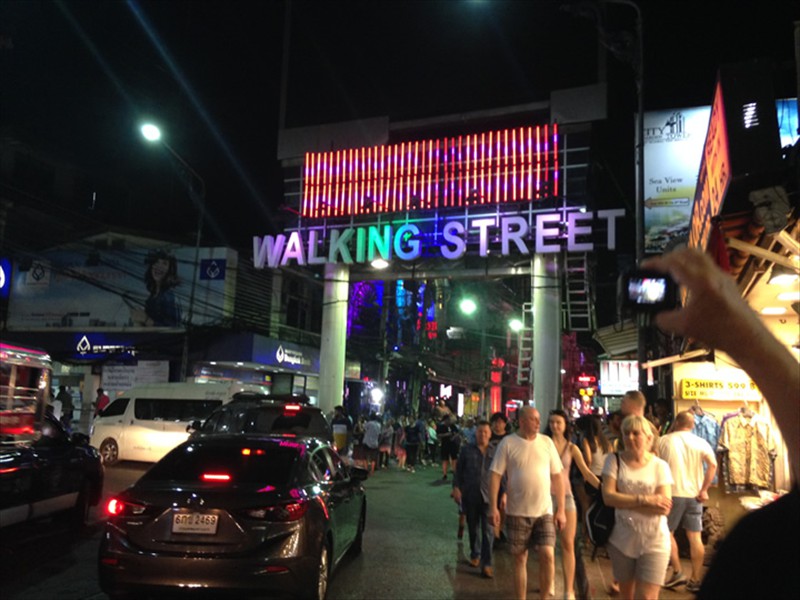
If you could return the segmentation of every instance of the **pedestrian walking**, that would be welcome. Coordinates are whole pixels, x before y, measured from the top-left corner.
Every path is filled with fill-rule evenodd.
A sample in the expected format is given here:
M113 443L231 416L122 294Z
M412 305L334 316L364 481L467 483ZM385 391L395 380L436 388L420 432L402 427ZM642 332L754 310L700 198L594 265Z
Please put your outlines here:
M493 578L492 553L494 528L489 519L490 486L491 474L490 468L496 447L490 447L491 428L488 421L482 420L478 424L475 431L476 437L475 443L466 444L461 449L453 480L453 498L466 516L470 555L469 561L472 566L479 567L482 575L487 578Z
M666 578L663 587L671 589L685 583L687 591L695 593L700 589L701 575L705 551L701 536L702 526L703 503L708 500L708 491L717 469L717 462L713 450L707 441L692 433L694 425L694 416L690 411L679 412L674 421L674 431L661 438L659 444L659 454L670 466L674 481L672 488L672 508L667 518L671 541L670 562L673 570L672 575ZM689 545L692 572L688 583L682 571L674 533L679 526L684 528Z
M561 473L563 469L560 458L551 439L539 433L540 417L538 410L530 406L523 406L519 412L519 431L503 439L498 446L491 466L492 474L490 493L490 514L493 524L498 525L500 518L497 501L502 475L507 475L507 503L506 510L507 532L510 552L514 557L514 589L517 600L526 599L528 547L532 545L536 549L539 561L539 584L542 598L551 597L554 575L554 550L556 530L561 530L566 524L564 487ZM551 494L555 496L557 507L554 515Z

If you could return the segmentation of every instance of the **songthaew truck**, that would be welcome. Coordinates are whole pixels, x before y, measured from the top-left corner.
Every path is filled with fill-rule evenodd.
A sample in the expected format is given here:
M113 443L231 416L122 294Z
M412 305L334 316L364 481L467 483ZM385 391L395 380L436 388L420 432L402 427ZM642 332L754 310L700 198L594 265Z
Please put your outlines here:
M98 451L90 446L88 436L80 433L69 434L48 408L50 404L51 360L47 353L36 349L0 343L0 528L31 519L63 513L78 527L86 523L89 509L101 500L104 477L104 469Z

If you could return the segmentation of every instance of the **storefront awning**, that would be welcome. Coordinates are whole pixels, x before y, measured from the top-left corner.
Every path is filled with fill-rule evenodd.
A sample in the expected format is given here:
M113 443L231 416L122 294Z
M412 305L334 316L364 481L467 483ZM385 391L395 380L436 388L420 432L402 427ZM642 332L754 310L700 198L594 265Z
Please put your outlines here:
M624 320L620 323L596 329L593 337L603 348L606 354L613 358L623 357L631 354L636 355L638 339L636 324L631 320Z

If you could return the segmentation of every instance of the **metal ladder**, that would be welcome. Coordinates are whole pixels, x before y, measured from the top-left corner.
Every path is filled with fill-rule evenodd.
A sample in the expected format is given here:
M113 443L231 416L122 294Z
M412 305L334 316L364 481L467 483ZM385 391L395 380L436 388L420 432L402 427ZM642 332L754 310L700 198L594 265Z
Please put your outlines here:
M518 345L518 358L517 381L518 384L530 383L532 376L532 370L533 348L534 343L533 336L533 302L525 302L522 306L522 329L517 333Z
M592 299L587 254L572 254L566 253L564 257L564 290L562 306L563 312L563 323L565 331L593 331L595 324L594 306Z

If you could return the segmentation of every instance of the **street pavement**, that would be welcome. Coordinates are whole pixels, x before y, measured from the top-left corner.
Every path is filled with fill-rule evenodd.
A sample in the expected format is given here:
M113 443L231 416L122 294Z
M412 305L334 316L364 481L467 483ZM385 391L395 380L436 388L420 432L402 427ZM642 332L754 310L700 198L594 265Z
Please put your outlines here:
M457 508L450 496L452 476L443 482L440 466L418 467L415 473L398 470L395 466L375 472L367 481L368 514L362 555L346 556L335 571L328 593L329 600L420 600L439 599L468 600L513 598L512 557L502 546L495 553L495 579L484 579L468 562L467 534L462 541L457 539ZM0 571L3 600L34 600L56 598L67 600L98 600L104 597L97 583L96 560L101 528L101 511L95 509L92 515L93 525L79 535L72 534L64 523L48 520L8 528L0 532ZM610 562L604 553L592 562L589 551L584 556L593 599L615 598L607 592L611 576ZM149 466L143 463L123 463L107 470L105 497L131 484ZM538 565L531 552L528 571L528 598L538 598ZM662 590L662 600L687 600L694 597L681 586L677 591ZM556 598L564 598L559 549L556 553ZM688 560L684 560L684 573L689 569Z
M368 498L368 517L363 553L360 557L343 559L329 588L329 600L353 600L366 598L407 600L448 599L461 600L513 598L513 559L505 547L501 546L495 551L494 560L495 578L489 579L481 578L479 570L468 565L468 544L466 532L463 540L457 540L457 508L450 496L452 476L442 482L441 466L418 467L415 473L401 471L393 466L376 472L366 483ZM591 550L586 548L584 554L592 599L615 598L608 591L612 578L610 561L603 550L595 560L591 560ZM528 598L538 598L538 563L530 552L528 564ZM661 598L667 600L693 599L693 595L680 586L677 590L662 590ZM560 552L556 549L556 598L564 598ZM684 559L684 574L689 570L688 560Z

